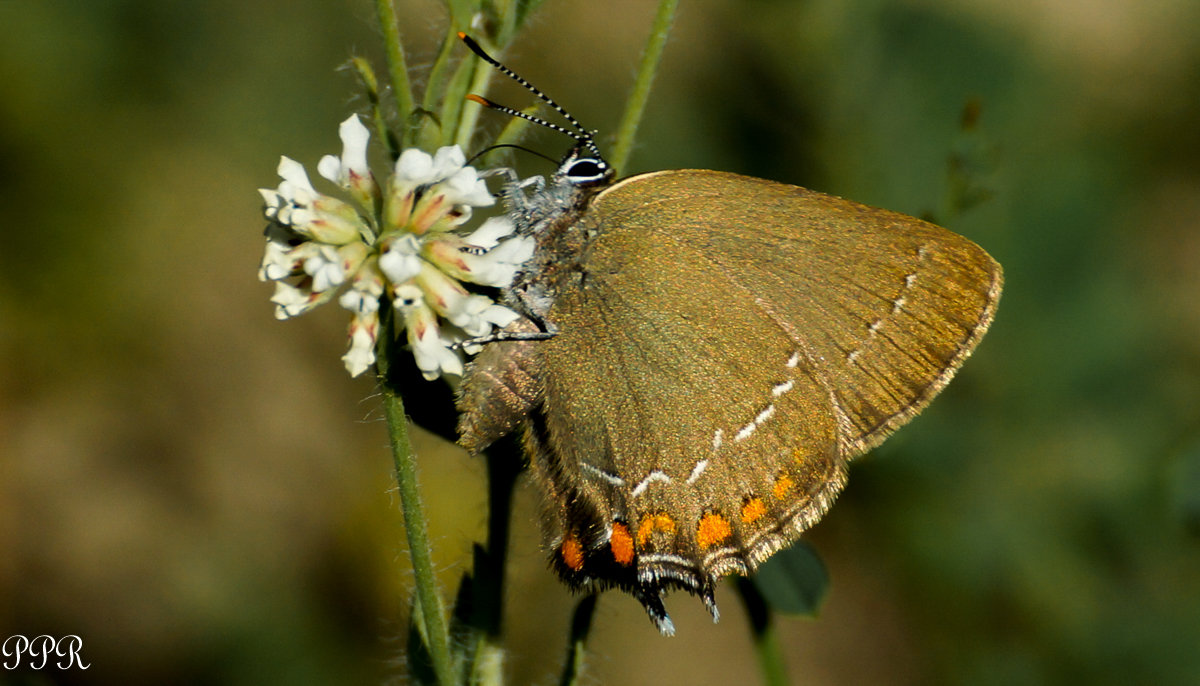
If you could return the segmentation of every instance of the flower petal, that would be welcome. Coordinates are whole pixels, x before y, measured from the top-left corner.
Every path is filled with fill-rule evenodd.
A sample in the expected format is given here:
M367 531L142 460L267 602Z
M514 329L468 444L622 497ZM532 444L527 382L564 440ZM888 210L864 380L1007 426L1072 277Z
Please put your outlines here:
M492 323L483 316L494 304L491 298L482 295L472 294L456 302L453 310L445 314L448 321L462 329L467 335L473 338L483 336L491 331Z
M400 308L404 318L410 344L418 367L427 380L434 380L443 373L461 375L463 370L462 361L457 352L450 348L450 342L442 337L433 311L421 301Z
M379 321L377 312L356 315L352 320L349 329L350 348L342 357L345 367L352 377L356 377L368 369L375 363L375 344L377 340Z
M277 319L283 320L300 315L315 306L317 299L311 289L294 286L283 281L276 281L276 289L270 301L276 305L275 315Z
M402 182L407 186L415 186L430 183L436 179L432 174L434 166L433 159L428 153L418 149L412 148L403 151L395 164L393 175L393 182Z
M339 135L343 143L343 151L341 157L341 167L344 174L354 173L363 176L369 175L370 171L367 162L367 148L370 136L369 130L362 124L357 115L352 115L339 126Z
M458 145L440 147L432 159L432 171L431 176L433 181L440 181L447 178L461 169L466 165L465 155Z
M400 234L385 239L382 246L378 264L381 271L393 284L399 284L410 280L420 272L423 262L419 256L421 246L417 237L410 234Z
M313 187L302 164L285 156L281 156L280 162L277 168L277 173L283 180L278 190L287 200L295 201L294 193L298 191L314 196L318 193ZM285 187L289 192L285 193Z
M532 237L515 237L503 241L490 250L483 251L451 234L426 241L425 258L450 276L461 280L493 287L504 287L511 284L522 267L532 256L536 243Z
M376 186L367 161L367 150L370 134L367 128L362 124L357 115L352 115L339 126L339 135L343 143L343 150L340 158L330 155L323 156L318 165L318 172L325 178L351 191L358 203L367 208L373 207L373 199L376 192Z
M452 205L465 205L477 207L486 207L495 204L495 199L484 181L478 177L476 170L472 167L465 167L456 171L442 182L436 185L431 191L445 193L448 203Z
M503 329L521 317L518 313L504 306L493 304L486 309L481 315L482 318L490 322L497 328Z
M306 259L303 266L304 271L313 278L312 291L321 292L340 286L345 279L346 275L342 265L341 257L333 246L323 244L317 251Z
M485 249L494 247L502 237L512 234L515 228L513 221L506 216L495 216L487 219L473 232L465 238L466 242Z
M384 291L384 278L378 267L378 259L372 256L367 259L356 272L349 288L343 293L338 302L344 308L360 315L379 311L379 300Z
M267 242L263 258L260 264L258 275L260 281L279 280L295 274L297 266L291 255L292 246L282 242L269 240Z
M451 278L443 272L427 262L422 260L420 270L414 279L414 283L419 286L428 305L444 317L450 318L461 311L465 306L465 301L469 294L459 281Z

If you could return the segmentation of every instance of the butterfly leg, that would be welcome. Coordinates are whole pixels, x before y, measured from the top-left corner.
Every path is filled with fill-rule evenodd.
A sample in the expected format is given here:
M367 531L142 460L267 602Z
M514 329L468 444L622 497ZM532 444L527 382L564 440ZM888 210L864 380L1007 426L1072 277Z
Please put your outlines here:
M545 190L546 182L542 176L537 176L521 179L513 168L501 167L481 172L480 177L501 176L504 180L501 192L506 206L513 212L523 215L529 215L537 205L536 201L530 198L536 198Z

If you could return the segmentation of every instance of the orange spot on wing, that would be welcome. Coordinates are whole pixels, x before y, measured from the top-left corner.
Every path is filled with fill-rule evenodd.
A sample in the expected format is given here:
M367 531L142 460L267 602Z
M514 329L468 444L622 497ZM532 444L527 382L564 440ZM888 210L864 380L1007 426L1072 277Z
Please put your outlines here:
M619 521L612 524L612 531L610 541L610 545L613 557L616 562L622 565L627 565L632 562L634 554L634 542L627 526Z
M743 505L741 511L741 517L743 522L747 524L752 524L766 514L767 510L761 498L754 497L747 500Z
M670 516L663 514L648 514L643 516L638 528L637 537L637 542L638 546L645 546L652 534L656 531L662 531L668 533L675 533L675 522Z
M705 549L722 542L729 538L732 532L729 522L721 515L711 512L704 515L699 522L696 537L697 542L701 549Z
M781 474L776 480L772 490L772 495L777 499L782 499L795 484L794 480L787 474Z
M584 554L583 547L578 539L572 533L564 539L560 547L560 552L563 562L571 569L578 572L583 568L584 562Z

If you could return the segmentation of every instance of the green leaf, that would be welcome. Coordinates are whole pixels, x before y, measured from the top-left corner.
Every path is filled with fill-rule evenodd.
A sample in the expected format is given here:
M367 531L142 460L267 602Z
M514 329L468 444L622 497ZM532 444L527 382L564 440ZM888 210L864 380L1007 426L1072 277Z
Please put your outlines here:
M405 656L407 665L407 677L418 686L435 686L438 682L433 666L432 658L426 646L420 623L421 617L416 605L416 597L414 593L410 608Z
M753 580L771 608L781 613L810 616L815 616L827 592L829 581L827 569L813 548L803 541L798 542L778 552L759 566Z
M1200 536L1200 437L1195 437L1179 453L1172 475L1172 486L1174 506L1184 526L1191 534Z

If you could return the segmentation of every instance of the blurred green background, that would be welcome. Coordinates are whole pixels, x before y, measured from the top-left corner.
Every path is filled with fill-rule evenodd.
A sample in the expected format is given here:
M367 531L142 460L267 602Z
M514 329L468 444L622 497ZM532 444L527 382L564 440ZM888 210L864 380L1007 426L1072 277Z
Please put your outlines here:
M847 493L808 538L829 564L833 584L819 619L783 619L779 627L796 684L1200 684L1200 31L1200 5L1190 0L808 0L694 0L683 3L629 171L685 167L724 169L798 184L913 214L931 213L987 248L1006 268L1007 289L992 331L955 382L923 416L853 468ZM411 584L379 406L371 380L348 380L340 363L347 315L334 307L279 324L255 275L262 248L259 186L273 186L280 153L308 164L339 148L336 124L365 104L341 64L352 54L379 55L369 2L203 2L3 0L0 15L0 449L0 635L79 634L88 672L25 674L30 682L403 683L406 604ZM549 0L505 59L594 128L614 130L654 10L652 2ZM667 599L679 635L660 639L634 600L613 593L600 599L587 683L753 683L758 677L737 597L724 585L718 626L686 595ZM573 600L545 566L529 488L519 488L510 571L508 673L513 684L555 683ZM470 545L484 533L483 464L428 434L417 436L439 570L448 589L470 565ZM412 2L399 9L415 75L426 73L445 23L439 4ZM963 179L988 198L965 212L946 214ZM530 98L504 86L495 98L522 107ZM551 135L533 145L555 157L565 145ZM978 104L977 125L963 129L963 109Z

